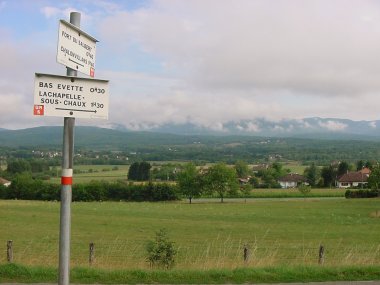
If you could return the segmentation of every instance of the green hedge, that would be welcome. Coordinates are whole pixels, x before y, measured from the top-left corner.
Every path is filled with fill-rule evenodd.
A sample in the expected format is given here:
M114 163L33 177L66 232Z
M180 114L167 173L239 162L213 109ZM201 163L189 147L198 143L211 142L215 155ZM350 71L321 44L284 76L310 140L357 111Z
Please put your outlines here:
M77 184L73 185L72 193L72 200L75 201L157 201L167 201L180 199L176 186L164 183L158 184L149 183L136 185L131 183L127 183L122 181L112 183L103 181L94 181L84 184ZM28 178L24 176L22 179L16 178L9 187L0 187L0 199L40 200L51 201L60 200L60 185L51 184L45 183L37 179Z
M347 190L345 193L345 197L348 198L369 198L380 197L380 190L375 190L363 189L365 190L360 189L362 190Z

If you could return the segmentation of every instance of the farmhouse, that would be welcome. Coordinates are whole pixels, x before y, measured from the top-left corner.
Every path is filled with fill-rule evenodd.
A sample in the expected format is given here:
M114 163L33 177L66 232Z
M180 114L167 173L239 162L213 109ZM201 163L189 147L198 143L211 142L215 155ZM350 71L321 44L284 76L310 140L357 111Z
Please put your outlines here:
M12 181L9 181L1 177L0 178L0 185L3 185L7 187L10 186L11 182Z
M337 186L339 188L343 188L360 187L366 185L370 172L369 168L365 168L360 171L354 172L349 172L343 175L338 179Z
M294 188L301 184L306 184L307 186L307 179L303 176L296 173L291 173L279 178L278 181L281 186L281 188Z

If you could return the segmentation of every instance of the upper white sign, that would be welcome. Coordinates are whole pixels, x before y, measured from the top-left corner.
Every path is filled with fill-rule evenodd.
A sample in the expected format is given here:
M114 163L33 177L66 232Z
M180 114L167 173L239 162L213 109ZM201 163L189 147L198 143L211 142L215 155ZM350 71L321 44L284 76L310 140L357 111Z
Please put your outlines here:
M109 81L96 79L73 77L35 73L34 103L34 115L39 116L52 116L65 117L88 118L93 118L108 119Z
M79 29L75 26L63 20L60 20L59 29L58 41L57 58L57 62L62 64L68 67L90 76L94 78L95 66L96 44L97 40Z

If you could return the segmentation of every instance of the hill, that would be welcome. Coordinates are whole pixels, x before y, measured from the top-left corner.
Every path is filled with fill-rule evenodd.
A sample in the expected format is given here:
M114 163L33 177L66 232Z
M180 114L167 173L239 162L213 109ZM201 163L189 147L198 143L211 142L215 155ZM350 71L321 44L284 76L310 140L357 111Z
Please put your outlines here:
M317 162L321 164L327 164L335 160L339 161L344 160L354 162L360 160L380 160L380 141L375 140L321 139L261 137L246 136L186 135L180 135L149 132L121 131L102 128L76 126L75 131L75 151L96 152L103 151L115 151L122 152L126 155L133 155L135 159L163 161L172 160L194 160L211 162L216 161L222 161L233 162L240 159L250 162L269 162L275 160L292 160L306 162ZM24 149L55 150L62 150L63 127L39 127L30 129L16 130L4 130L0 132L0 148L3 148L2 154L8 154L10 149L20 148Z

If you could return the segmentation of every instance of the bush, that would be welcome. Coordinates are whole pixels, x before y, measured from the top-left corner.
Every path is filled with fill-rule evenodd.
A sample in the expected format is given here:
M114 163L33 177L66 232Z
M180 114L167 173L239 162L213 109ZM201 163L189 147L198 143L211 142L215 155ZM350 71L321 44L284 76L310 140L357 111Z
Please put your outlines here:
M174 264L174 259L177 251L174 247L174 243L170 241L167 235L167 231L164 229L160 229L156 234L155 240L148 242L146 247L147 253L147 260L150 264L151 267L157 266L161 268L167 269L171 268Z
M371 198L380 197L380 190L366 190L368 189L362 190L348 190L350 189L346 190L345 195L346 198Z

